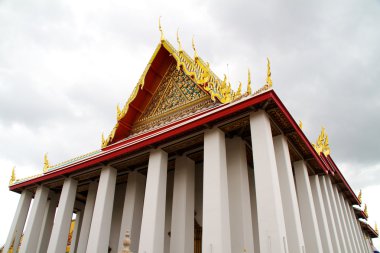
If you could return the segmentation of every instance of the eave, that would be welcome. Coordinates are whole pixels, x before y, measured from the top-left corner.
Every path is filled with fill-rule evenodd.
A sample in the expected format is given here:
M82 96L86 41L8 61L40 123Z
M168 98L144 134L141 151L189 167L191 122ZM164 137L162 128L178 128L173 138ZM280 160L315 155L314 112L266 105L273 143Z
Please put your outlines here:
M363 231L371 238L378 238L379 236L379 234L367 223L363 221L360 221L360 225Z

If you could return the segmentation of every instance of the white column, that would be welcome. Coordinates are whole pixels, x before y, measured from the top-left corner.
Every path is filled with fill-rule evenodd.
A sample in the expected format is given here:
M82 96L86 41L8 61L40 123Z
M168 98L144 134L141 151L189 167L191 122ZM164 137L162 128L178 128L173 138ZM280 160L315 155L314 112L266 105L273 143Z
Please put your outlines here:
M342 210L344 214L344 218L346 223L346 228L348 232L347 232L349 235L349 240L352 246L353 253L354 252L360 252L360 250L355 239L355 237L350 220L350 218L347 211L346 204L346 200L343 194L339 194L340 202Z
M72 234L72 236L70 248L70 253L75 253L77 248L78 243L78 239L80 232L83 215L81 211L78 211L76 214L76 218L74 226L74 230Z
M143 211L146 177L138 172L132 172L128 174L128 179L124 202L123 212L119 240L119 247L117 252L121 252L123 248L123 241L125 237L126 230L129 230L131 237L131 251L137 253L140 239L141 224Z
M348 252L344 236L343 232L343 228L341 223L337 206L337 201L336 201L334 192L330 177L326 177L326 183L330 200L333 213L334 222L335 222L340 245L342 252Z
M204 135L204 162L203 195L203 215L202 238L202 252L207 253L211 252L214 253L220 252L227 253L231 253L231 245L229 211L228 191L225 135L220 129L214 128L206 131Z
M323 250L324 253L334 253L333 248L331 240L331 237L328 225L327 216L326 218L325 204L323 199L318 175L314 175L309 177L312 192L316 213L320 234Z
M339 240L335 223L332 209L331 205L330 196L329 197L326 181L326 177L329 177L327 176L319 176L319 180L321 188L321 191L324 202L326 212L327 222L328 222L331 239L332 244L334 252L335 253L336 252L337 253L342 252L339 242Z
M351 244L352 242L349 237L349 231L345 221L345 217L342 208L339 195L339 192L336 185L334 185L333 188L335 198L338 212L338 214L342 228L343 234L345 240L345 244L348 252L353 252L353 248Z
M114 200L117 171L114 167L106 166L102 168L99 182L93 214L93 218L91 224L91 228L89 236L87 248L86 253L101 253L108 252L112 213Z
M176 253L180 252L187 253L194 253L194 204L195 196L194 192L195 180L194 182L195 174L195 162L186 156L180 156L176 158L175 165L174 179L173 198L172 212L171 233L170 253Z
M250 124L252 144L252 150L254 165L254 172L256 195L260 245L260 252L273 252L282 253L289 252L287 244L287 240L282 202L278 175L271 130L270 121L268 117L264 111L259 111L250 114Z
M58 206L51 235L47 252L50 253L63 253L66 251L67 241L68 236L73 212L74 202L75 204L77 186L78 182L71 178L66 178L64 182L60 197Z
M114 200L112 215L111 227L110 234L109 242L109 246L111 249L111 253L115 253L119 252L118 247L119 249L119 240L122 234L123 234L125 239L125 237L126 229L121 229L123 214L123 209L125 197L127 183L122 183L116 185Z
M201 226L202 226L203 203L203 163L199 163L195 165L195 219L197 223Z
M247 160L246 153L246 147L244 141L239 137L235 137L231 139L226 139L227 161L228 191L230 214L231 238L231 252L253 252L254 248L253 243L253 236L252 219L250 195Z
M171 233L172 211L173 197L174 177L174 171L169 171L167 174L167 178L166 197L165 218L164 240L164 253L170 253Z
M356 220L356 214L355 216L353 209L352 211L355 218L355 224L358 232L359 238L359 240L362 245L363 252L367 252L367 247L365 241L364 234L360 224L360 222L357 218Z
M42 253L46 252L48 247L49 242L53 226L56 209L58 202L58 195L56 194L51 194L51 199L47 202L44 215L43 221L42 230L40 234L38 248L37 247L37 252Z
M349 219L349 223L350 223L354 238L357 249L357 252L364 252L364 248L363 250L359 237L359 234L357 233L357 229L355 225L355 216L352 216L352 205L347 202L349 201L346 201L345 204L346 209Z
M284 135L280 135L273 138L274 147L275 151L276 161L280 185L282 203L284 211L285 225L287 237L289 252L300 253L304 252L305 244L303 236L302 228L299 209L292 168L287 139Z
M372 253L373 252L371 244L370 239L367 235L365 238L367 246L369 253Z
M89 184L89 185L84 212L83 216L82 225L79 237L78 245L77 249L77 253L85 253L87 248L88 239L90 231L93 212L95 204L96 195L98 184L98 182L94 181Z
M323 252L319 229L315 210L313 196L311 192L311 188L309 179L308 170L305 161L301 160L294 163L295 178L299 204L302 224L303 231L305 240L306 252Z
M33 203L28 221L26 226L21 245L19 253L25 253L36 252L37 250L39 238L41 231L43 221L44 213L49 193L49 189L43 186L39 186L36 191Z
M142 253L162 253L164 248L165 211L166 199L166 186L167 176L168 154L160 149L151 151L149 159L148 170L144 203L143 214L140 237L139 252Z
M32 194L31 192L27 190L23 190L21 194L20 193L20 198L18 204L8 235L6 242L4 246L3 252L8 252L10 247L12 246L12 243L17 248L19 244L21 236L22 233L24 228L30 205L32 198Z
M254 247L254 251L252 252L260 252L260 244L259 231L258 220L257 209L256 192L255 187L254 172L252 168L249 168L248 172L249 178L250 193L251 207L251 213L252 221L253 233Z

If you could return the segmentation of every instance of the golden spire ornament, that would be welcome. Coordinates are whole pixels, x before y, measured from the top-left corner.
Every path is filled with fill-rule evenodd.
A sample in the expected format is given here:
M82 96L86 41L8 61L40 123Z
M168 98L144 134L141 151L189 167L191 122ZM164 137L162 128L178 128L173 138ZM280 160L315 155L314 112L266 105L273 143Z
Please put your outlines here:
M197 60L199 58L195 45L194 37L193 35L192 42L192 46L194 53L194 59Z
M16 166L13 166L11 176L9 183L9 186L13 185L16 180L15 167Z
M45 174L48 170L50 166L47 154L46 152L44 155L44 164L43 171Z
M299 124L299 126L302 131L303 128L303 123L300 119Z
M102 142L102 146L101 144L102 148L105 147L106 143L105 136L104 138L104 134L103 131L101 136Z
M239 84L238 89L235 94L235 98L237 98L241 96L242 84L240 81Z
M361 204L362 200L362 190L360 189L358 196L358 200L359 200Z
M178 50L181 54L183 51L181 43L179 36L179 27L177 30L177 35L178 49Z
M377 222L375 222L375 226L374 229L377 234L379 234L379 232Z
M266 84L269 86L267 87L272 87L271 71L270 62L269 58L267 58L267 73Z
M251 84L251 76L250 69L248 69L248 78L247 89L246 94L249 95L252 93Z
M119 120L121 116L122 112L119 106L119 105L118 103L116 108L117 112L117 120Z
M165 39L163 31L161 24L161 15L159 18L159 30L161 35L160 38L161 43L165 41Z
M365 204L364 209L364 213L368 218L369 216L368 215L368 211L367 204Z

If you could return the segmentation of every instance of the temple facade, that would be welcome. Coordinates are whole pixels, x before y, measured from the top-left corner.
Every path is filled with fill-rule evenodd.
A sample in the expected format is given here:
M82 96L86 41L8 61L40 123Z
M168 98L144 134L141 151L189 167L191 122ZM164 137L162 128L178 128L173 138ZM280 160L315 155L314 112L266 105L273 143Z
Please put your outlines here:
M86 253L129 252L123 249L123 241L127 230L130 235L130 252L139 253L268 253L272 252L281 253L364 253L373 252L371 239L378 236L377 228L373 229L366 221L368 214L361 207L361 202L345 179L331 156L326 132L323 128L316 142L312 144L273 90L269 59L266 83L256 90L252 89L249 75L246 89L232 90L227 78L219 79L198 55L193 42L194 58L183 52L179 38L177 50L161 35L161 40L129 99L122 108L117 108L116 125L107 137L102 137L101 149L56 165L50 165L46 156L42 174L17 180L13 171L9 189L21 195L3 252L19 247L19 253L65 253L72 217L76 213L76 222L70 234L70 252Z

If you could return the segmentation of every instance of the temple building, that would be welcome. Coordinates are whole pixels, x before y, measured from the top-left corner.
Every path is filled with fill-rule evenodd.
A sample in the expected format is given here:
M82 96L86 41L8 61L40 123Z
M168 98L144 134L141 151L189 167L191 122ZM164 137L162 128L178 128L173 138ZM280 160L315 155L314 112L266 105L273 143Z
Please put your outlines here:
M127 252L142 253L268 253L272 252L281 253L364 253L373 252L372 238L378 237L378 230L367 223L368 213L362 209L361 196L357 196L347 182L332 158L326 132L324 127L315 144L311 143L273 89L270 64L268 59L266 84L253 89L249 72L245 89L241 83L237 90L233 90L227 78L219 79L198 54L193 41L194 56L190 57L183 49L177 34L178 48L173 47L165 38L160 25L161 39L141 77L128 100L122 108L117 107L116 125L107 137L102 136L101 149L56 165L50 165L47 155L41 174L25 179L17 179L13 170L9 189L21 195L3 252L7 252L20 243L19 253L65 253L73 214L76 213L76 222L70 234L70 252L87 253ZM127 230L130 235L130 251L122 248Z

